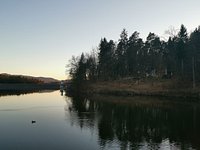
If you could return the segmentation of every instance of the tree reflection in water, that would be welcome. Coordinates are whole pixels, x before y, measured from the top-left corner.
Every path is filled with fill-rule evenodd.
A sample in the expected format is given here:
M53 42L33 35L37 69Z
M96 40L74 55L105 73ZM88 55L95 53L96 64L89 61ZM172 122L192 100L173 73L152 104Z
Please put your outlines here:
M198 119L200 114L200 108L198 103L189 103L171 100L170 101L162 99L155 98L135 97L132 98L97 96L88 99L82 96L77 96L70 98L72 99L67 98L67 100L70 105L67 105L70 113L71 119L72 124L77 123L76 125L80 126L82 128L88 128L97 132L99 139L99 143L102 148L114 143L115 146L119 146L122 149L126 149L130 148L139 149L143 148L152 149L157 149L165 147L168 147L168 149L175 148L181 149L196 148L200 148L200 120Z

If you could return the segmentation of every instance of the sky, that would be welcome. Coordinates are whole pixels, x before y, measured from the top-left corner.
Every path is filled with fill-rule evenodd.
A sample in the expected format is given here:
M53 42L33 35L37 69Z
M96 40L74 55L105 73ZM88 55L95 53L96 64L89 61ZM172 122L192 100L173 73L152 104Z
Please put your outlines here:
M65 67L72 55L78 56L83 52L88 52L97 47L100 41L103 37L117 41L122 30L124 27L128 32L129 36L135 31L140 32L140 37L145 40L149 32L153 32L160 36L167 36L163 34L171 26L179 30L181 24L184 24L189 32L190 32L200 25L200 10L199 8L200 4L199 0L129 0L0 0L0 73L20 74L27 75L51 77L62 80L67 78Z

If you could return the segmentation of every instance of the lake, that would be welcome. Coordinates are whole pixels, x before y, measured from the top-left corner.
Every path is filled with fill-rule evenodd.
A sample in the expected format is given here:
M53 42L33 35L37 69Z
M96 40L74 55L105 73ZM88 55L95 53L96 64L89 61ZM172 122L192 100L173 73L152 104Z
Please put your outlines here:
M59 91L44 91L40 92L23 94L17 93L8 93L0 94L0 149L5 150L67 150L83 150L114 149L136 149L140 150L153 149L163 149L167 150L174 149L200 149L200 106L199 102L186 102L189 100L171 99L144 97L118 97L97 95L89 98L82 96L69 97Z

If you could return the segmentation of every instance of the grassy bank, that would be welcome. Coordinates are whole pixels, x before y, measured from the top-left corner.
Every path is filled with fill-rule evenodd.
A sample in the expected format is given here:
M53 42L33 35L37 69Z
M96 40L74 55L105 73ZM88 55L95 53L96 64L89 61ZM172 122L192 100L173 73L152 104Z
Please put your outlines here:
M106 81L100 81L91 83L91 82L87 84L87 87L85 91L88 94L105 94L109 95L126 96L155 96L170 97L191 98L200 99L200 88L198 88L192 89L190 84L184 83L183 86L180 82L173 80L162 79L158 80L147 79L141 80L134 80L128 79L126 80Z

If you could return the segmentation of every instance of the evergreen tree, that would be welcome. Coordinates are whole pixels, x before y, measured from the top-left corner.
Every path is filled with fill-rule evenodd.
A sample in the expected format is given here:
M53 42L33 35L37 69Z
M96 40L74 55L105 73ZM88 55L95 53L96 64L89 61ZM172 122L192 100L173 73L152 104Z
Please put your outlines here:
M172 73L173 75L176 70L175 55L175 42L173 38L169 37L168 41L165 44L165 46L163 50L163 61L165 68L165 75L168 75L166 76L171 77Z
M200 27L197 28L191 33L190 38L189 44L191 49L190 58L191 58L193 62L192 66L193 70L193 78L194 78L198 81L200 81L200 67L197 66L200 66Z
M117 46L116 54L117 60L117 65L116 63L117 67L117 73L119 77L125 77L128 73L128 65L126 57L127 59L127 51L128 39L128 35L126 29L123 29L122 33L121 31L119 42Z
M77 62L72 61L73 63L70 64L75 66L74 67L74 68L70 70L71 75L72 79L73 87L72 87L74 91L80 91L84 83L85 80L86 82L86 60L84 55L83 52Z
M138 61L137 58L138 58L137 56L139 52L142 47L143 43L141 38L139 38L139 34L137 31L135 32L129 37L127 49L127 56L126 54L127 58L125 59L127 59L129 76L137 76L138 71L139 69L139 65L137 61Z
M178 64L180 69L179 69L182 76L184 75L184 61L186 57L186 45L188 41L188 37L187 30L184 25L181 25L180 31L179 31L177 39L176 49L176 53Z
M155 76L159 69L159 65L161 64L161 57L160 52L161 54L161 43L160 38L153 33L150 32L145 43L145 47L147 50L147 57L148 55L147 60L148 64L147 69L148 73L149 73L153 76Z
M98 70L99 78L102 79L106 80L114 76L114 68L113 70L114 66L114 58L113 54L114 56L115 45L113 41L111 39L108 43L105 37L104 39L101 40L99 46L99 65Z

